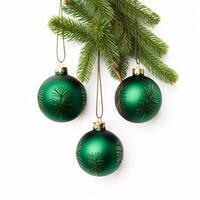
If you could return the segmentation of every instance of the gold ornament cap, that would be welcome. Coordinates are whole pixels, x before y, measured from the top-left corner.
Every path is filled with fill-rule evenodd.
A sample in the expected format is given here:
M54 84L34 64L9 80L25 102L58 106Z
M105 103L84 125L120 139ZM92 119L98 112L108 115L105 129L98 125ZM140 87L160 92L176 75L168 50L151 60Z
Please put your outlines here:
M93 128L96 130L101 130L105 129L105 122L99 121L93 123Z
M67 75L68 73L67 67L57 67L55 71L56 74L59 75Z
M133 68L133 75L144 75L144 68Z

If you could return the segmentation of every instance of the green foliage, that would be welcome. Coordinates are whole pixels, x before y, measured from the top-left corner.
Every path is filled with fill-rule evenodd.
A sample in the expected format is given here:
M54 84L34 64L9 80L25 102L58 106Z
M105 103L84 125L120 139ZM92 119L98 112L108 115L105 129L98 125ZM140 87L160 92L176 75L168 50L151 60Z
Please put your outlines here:
M86 7L86 3L85 1L75 0L71 0L67 3L69 4L63 8L63 11L67 14L71 15L71 16L76 18L80 21L86 23L91 20L93 19L93 12L92 14L91 9L88 9L87 5Z
M150 26L154 26L158 24L160 21L160 16L144 5L137 0L134 1L136 2L132 2L132 0L127 0L129 3L130 9L135 9L136 14L139 19L145 23Z
M130 58L135 58L136 49L138 53L137 56L142 64L155 76L164 82L173 84L177 81L178 77L177 73L162 62L161 57L167 53L168 48L167 44L150 31L147 27L152 27L156 25L160 22L160 18L157 14L137 0L68 0L63 9L67 16L65 17L52 17L49 22L49 26L52 31L68 40L84 44L81 54L77 74L79 79L83 82L89 80L91 76L92 70L99 52L102 58L103 58L112 77L121 81L127 76L128 64Z
M55 33L62 37L62 36L70 41L78 42L80 43L84 43L90 40L90 35L87 30L85 25L81 23L75 21L69 18L55 16L51 18L49 22L49 28Z
M168 83L172 84L176 82L178 78L178 74L172 69L167 66L167 65L163 63L159 57L155 55L150 51L146 48L144 47L142 47L141 51L141 55L140 59L141 61L152 74L163 81L167 83Z
M78 68L77 75L80 81L84 82L89 80L92 72L93 66L95 62L97 54L98 53L97 48L95 43L91 41L87 42L81 51L80 62Z
M109 20L113 18L114 18L114 12L111 6L110 7L110 3L106 0L88 0L84 1L87 2L88 6L89 8L89 6L93 7L94 6L93 12L94 11L93 15L94 17L96 13L94 12L100 12L102 17L107 20Z
M161 56L166 54L168 49L168 45L155 35L144 27L145 26L139 25L138 30L138 34L140 38L140 42L142 46L145 46L150 50L156 55Z
M116 11L126 14L129 17L133 19L138 18L136 19L147 25L152 27L156 25L160 22L160 16L141 3L137 0L109 0L113 6Z

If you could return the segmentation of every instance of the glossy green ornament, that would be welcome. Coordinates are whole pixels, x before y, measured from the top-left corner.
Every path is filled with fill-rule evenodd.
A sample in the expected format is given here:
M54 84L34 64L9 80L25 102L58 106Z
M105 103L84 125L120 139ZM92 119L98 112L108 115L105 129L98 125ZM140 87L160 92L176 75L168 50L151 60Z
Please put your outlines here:
M83 85L76 79L73 77L68 75L67 73L67 69L66 68L62 68L57 71L55 75L47 79L41 86L38 93L38 103L41 110L44 114L45 116L54 121L59 122L67 122L72 120L76 118L83 110L85 106L86 102L86 92Z
M91 175L96 176L105 176L110 174L117 170L117 169L121 163L123 158L123 149L121 141L112 133L108 131L103 128L95 128L97 129L92 130L82 137L77 147L76 153L78 162L81 168L86 172Z
M135 73L130 77L124 80L119 86L116 92L115 97L115 104L118 111L123 118L131 122L140 123L145 122L150 120L159 112L162 102L162 96L161 91L157 84L151 79L147 77L142 73L138 73L138 74Z

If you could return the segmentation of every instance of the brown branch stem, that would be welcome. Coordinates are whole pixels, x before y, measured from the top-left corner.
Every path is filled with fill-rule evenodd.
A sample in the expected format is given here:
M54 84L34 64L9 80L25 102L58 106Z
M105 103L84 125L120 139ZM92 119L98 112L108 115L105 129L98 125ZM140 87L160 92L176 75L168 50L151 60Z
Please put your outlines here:
M121 83L123 80L123 79L120 72L118 67L115 61L113 59L112 63L112 67L116 75L120 81Z

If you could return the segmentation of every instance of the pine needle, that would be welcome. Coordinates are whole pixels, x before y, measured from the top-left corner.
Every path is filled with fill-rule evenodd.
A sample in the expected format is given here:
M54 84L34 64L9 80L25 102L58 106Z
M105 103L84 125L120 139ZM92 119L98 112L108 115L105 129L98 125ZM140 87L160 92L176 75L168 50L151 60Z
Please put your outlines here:
M79 79L83 82L89 81L92 73L93 66L96 60L99 51L107 66L110 75L115 79L121 81L126 77L127 73L129 60L135 57L136 39L139 40L140 48L138 49L139 53L139 58L141 62L154 76L167 83L175 83L178 78L178 74L172 69L162 62L161 57L167 53L168 45L148 29L147 27L152 27L156 25L160 22L160 16L137 0L68 0L63 9L67 16L65 17L61 17L55 16L50 19L49 24L50 30L69 41L80 43L85 45L81 51L80 59L77 74Z
M79 80L82 82L86 82L90 79L93 67L94 64L98 53L96 45L91 41L87 42L81 51L80 61L78 67L77 75Z

